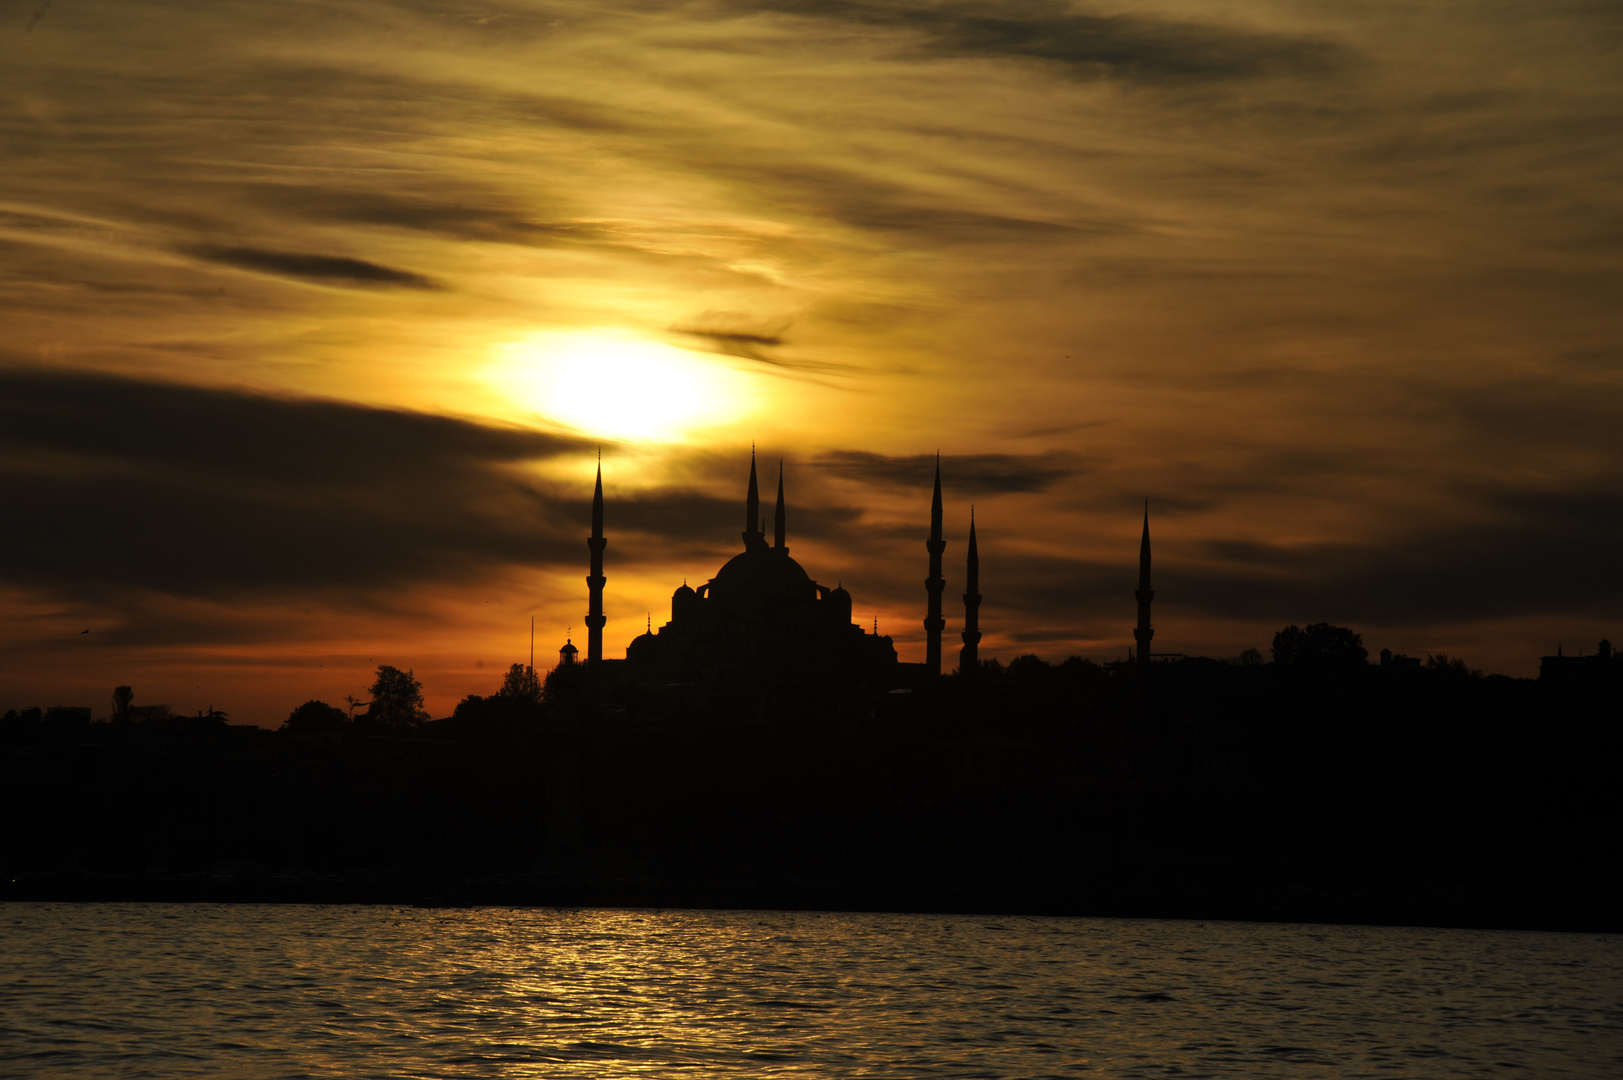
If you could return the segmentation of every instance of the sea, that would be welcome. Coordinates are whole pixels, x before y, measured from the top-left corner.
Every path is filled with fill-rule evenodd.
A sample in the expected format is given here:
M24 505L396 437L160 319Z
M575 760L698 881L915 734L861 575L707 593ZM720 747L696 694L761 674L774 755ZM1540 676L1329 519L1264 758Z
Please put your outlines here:
M1623 1077L1623 937L1587 934L1114 919L730 911L11 903L0 905L0 1075L11 1077L930 1077Z

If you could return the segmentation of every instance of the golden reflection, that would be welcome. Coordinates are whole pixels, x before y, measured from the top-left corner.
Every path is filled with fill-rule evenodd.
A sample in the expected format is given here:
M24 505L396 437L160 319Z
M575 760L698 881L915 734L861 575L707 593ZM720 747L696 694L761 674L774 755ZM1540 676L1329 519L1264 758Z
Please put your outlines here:
M552 421L603 438L680 442L700 432L746 420L756 409L751 377L725 364L676 347L613 330L597 329L588 331L544 332L495 347L496 360L484 374L493 387Z

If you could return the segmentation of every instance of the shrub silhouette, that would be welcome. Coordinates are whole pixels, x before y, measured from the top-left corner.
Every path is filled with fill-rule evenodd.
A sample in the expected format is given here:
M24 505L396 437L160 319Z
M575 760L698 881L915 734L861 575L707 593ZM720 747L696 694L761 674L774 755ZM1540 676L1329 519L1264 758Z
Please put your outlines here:
M1360 635L1350 629L1325 623L1315 623L1303 628L1291 624L1275 634L1271 649L1274 663L1282 667L1323 670L1350 668L1366 664L1368 655Z
M341 732L349 722L344 710L321 701L312 699L295 708L281 727L282 731L301 734L331 734Z

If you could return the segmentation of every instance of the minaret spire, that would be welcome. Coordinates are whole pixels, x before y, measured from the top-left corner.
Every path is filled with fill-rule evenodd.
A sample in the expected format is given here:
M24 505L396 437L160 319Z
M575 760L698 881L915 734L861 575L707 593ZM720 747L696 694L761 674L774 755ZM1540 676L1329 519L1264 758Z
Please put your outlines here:
M1140 555L1139 585L1134 594L1138 604L1138 623L1133 635L1138 644L1136 660L1141 667L1150 664L1151 642L1154 633L1151 623L1151 604L1155 593L1151 585L1151 548L1148 517L1148 505L1146 499Z
M742 536L747 549L752 547L764 541L760 529L759 496L756 463L756 451L752 442L751 466L747 490L746 509L746 527Z
M959 671L961 676L972 677L979 672L978 645L982 637L978 624L978 610L982 598L978 591L978 550L973 505L971 511L971 523L967 551L965 607L965 627L961 636L964 643L960 655Z
M603 591L606 580L603 574L603 553L607 542L603 535L604 507L601 474L601 449L599 454L592 510L592 535L587 541L590 552L590 574L586 579L589 589L589 610L585 620L588 630L587 664L595 664L602 660L603 634L606 618L603 613Z
M774 521L775 529L774 548L787 552L786 537L786 520L784 490L783 463L780 458L776 508Z
M936 464L931 512L931 532L926 544L929 555L929 575L925 583L928 595L927 615L923 625L927 632L926 671L933 677L941 674L941 634L945 624L941 611L941 599L945 584L942 574L942 554L946 545L942 535L942 499L939 451L936 457Z

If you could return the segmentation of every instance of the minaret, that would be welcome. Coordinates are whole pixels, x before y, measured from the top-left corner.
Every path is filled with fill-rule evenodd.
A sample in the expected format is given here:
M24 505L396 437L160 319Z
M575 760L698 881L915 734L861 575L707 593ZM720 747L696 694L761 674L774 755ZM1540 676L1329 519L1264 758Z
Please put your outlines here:
M603 631L606 621L603 611L603 590L606 580L603 574L603 552L606 546L606 540L603 535L603 495L601 479L601 451L599 456L592 514L592 535L587 542L591 553L590 574L586 580L589 587L589 611L586 617L588 632L587 663L596 665L603 658Z
M1138 623L1134 636L1138 644L1136 660L1139 665L1146 666L1150 663L1151 641L1154 632L1151 625L1150 605L1154 597L1154 591L1151 586L1151 550L1146 499L1140 557L1139 586L1135 593L1138 606Z
M978 610L982 598L978 591L978 552L973 505L971 511L971 527L968 541L966 575L966 592L963 596L965 607L965 627L961 636L964 643L960 655L959 671L961 676L972 677L979 672L978 645L982 637L978 625Z
M929 675L939 676L941 672L941 636L945 623L941 613L941 599L945 584L942 574L942 554L946 545L942 535L942 497L938 452L937 457L931 513L931 532L926 544L929 555L929 576L925 583L928 594L927 617L923 624L927 632L926 670Z
M775 533L774 548L787 553L786 536L786 520L783 477L783 464L780 458L776 509L774 521L775 525Z
M755 451L752 445L751 467L747 492L746 519L746 528L742 535L747 550L765 542L760 527L759 499Z

